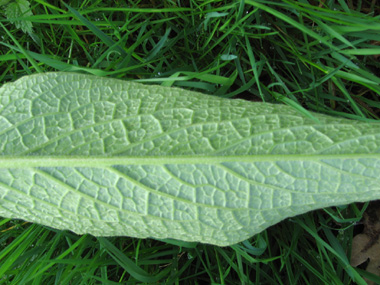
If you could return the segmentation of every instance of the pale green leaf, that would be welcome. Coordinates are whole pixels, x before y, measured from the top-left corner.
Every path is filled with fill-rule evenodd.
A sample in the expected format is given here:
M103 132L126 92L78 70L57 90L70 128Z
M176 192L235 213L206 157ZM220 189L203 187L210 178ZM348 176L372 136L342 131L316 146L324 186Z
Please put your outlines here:
M285 218L323 207L380 198L380 124L341 119L313 113L320 123L287 106L218 98L175 88L145 85L112 79L69 73L48 73L25 77L13 83L4 84L0 89L0 216L17 218L79 233L88 233L98 236L124 236L166 238L223 245L230 245L246 239Z
M24 17L31 16L33 15L30 9L30 5L29 1L25 0L14 0L10 2L6 6L5 10L5 14L7 18L11 23L15 24L18 29L23 29L21 30L25 33L32 33L33 29L32 22L28 20L22 19Z
M237 56L232 54L222 54L221 56L221 60L226 61L228 61L233 60L237 58Z

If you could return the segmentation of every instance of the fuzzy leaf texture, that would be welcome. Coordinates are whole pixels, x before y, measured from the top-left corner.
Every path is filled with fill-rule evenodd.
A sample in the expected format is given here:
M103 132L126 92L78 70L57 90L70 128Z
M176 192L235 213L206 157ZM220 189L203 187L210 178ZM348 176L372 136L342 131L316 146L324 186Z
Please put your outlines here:
M97 236L122 236L168 238L226 246L242 241L288 217L301 214L314 209L380 198L380 123L367 123L315 114L319 124L288 106L219 98L176 88L145 85L118 80L71 73L48 73L24 77L12 83L4 84L0 89L0 216L21 219L42 224L59 229L68 229L79 234L87 233Z

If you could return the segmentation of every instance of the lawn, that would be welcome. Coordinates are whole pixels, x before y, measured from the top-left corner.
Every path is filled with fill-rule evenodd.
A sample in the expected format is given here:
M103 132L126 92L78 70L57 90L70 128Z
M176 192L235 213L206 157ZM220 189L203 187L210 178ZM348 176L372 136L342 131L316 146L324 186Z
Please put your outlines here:
M94 1L0 0L0 86L26 75L52 71L69 71L144 83L178 87L216 96L289 105L305 115L310 111L366 122L376 122L380 115L380 4L376 1L325 0L315 1L269 1L261 0L221 1L215 0L157 1ZM315 211L285 220L241 243L227 247L170 240L139 239L126 237L107 238L76 234L18 220L0 219L0 283L11 284L251 284L366 284L365 277L380 285L380 277L367 271L368 260L356 268L350 265L353 236L363 231L363 217L379 204L371 202L352 204Z

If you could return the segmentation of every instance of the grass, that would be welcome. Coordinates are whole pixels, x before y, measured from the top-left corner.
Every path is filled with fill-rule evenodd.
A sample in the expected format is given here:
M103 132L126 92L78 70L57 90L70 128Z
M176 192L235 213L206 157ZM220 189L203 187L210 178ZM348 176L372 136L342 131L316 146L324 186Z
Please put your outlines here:
M365 121L377 121L380 115L380 33L380 9L376 1L266 1L262 0L228 1L215 0L157 1L58 1L30 0L31 7L24 14L11 16L5 13L4 6L0 18L0 84L34 73L53 71L73 71L167 86L176 86L218 96L287 104L312 117L311 111ZM60 231L16 220L2 219L0 223L0 284L113 284L117 283L231 284L365 284L364 276L380 284L380 278L349 264L352 239L358 224L368 204L353 204L346 206L317 211L286 220L242 243L227 248L168 240L162 241L150 239L142 240L124 237L98 238L89 235L79 236L67 231Z

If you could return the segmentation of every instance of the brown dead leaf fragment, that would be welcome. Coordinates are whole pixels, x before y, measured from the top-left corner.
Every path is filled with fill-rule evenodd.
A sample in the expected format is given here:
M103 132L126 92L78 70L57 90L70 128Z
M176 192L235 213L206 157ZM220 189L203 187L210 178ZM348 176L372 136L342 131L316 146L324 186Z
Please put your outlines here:
M364 228L363 233L356 235L353 239L352 246L351 259L350 264L355 267L365 262L369 259L369 262L367 266L366 271L370 272L380 277L380 201L375 201L370 204L363 216L364 220ZM371 281L366 280L368 284L376 284Z

